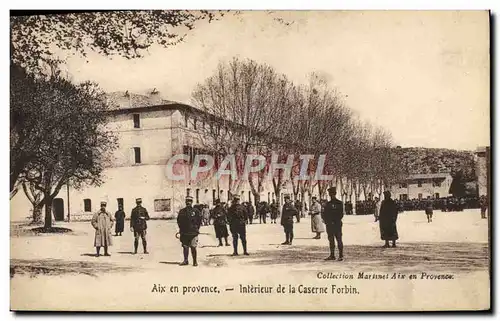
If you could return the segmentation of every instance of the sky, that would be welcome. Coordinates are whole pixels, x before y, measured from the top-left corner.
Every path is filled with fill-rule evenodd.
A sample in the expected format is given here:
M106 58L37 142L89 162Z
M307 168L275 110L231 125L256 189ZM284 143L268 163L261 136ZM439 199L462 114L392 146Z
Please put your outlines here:
M405 147L425 147L473 150L478 146L489 145L490 134L489 119L489 17L486 11L291 11L281 12L245 11L238 15L226 15L221 20L210 23L202 22L187 34L185 42L169 48L155 46L149 49L144 58L129 60L118 57L104 57L92 54L87 61L78 57L68 58L67 69L74 81L94 80L106 91L128 91L140 93L156 88L164 98L189 104L194 87L212 74L218 63L228 61L233 57L248 58L270 65L297 83L305 83L310 72L319 72L344 96L344 100L362 119L383 127L391 133L395 144ZM277 22L274 18L281 18L290 25Z

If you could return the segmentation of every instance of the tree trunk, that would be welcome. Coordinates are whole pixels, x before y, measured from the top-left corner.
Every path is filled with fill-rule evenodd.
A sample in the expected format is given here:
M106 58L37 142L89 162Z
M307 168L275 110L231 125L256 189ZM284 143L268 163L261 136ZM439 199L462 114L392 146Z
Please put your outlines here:
M45 217L45 222L44 227L47 228L51 228L52 226L52 198L50 194L48 193L44 193Z
M42 214L43 202L41 202L33 206L33 223L37 224L42 223Z

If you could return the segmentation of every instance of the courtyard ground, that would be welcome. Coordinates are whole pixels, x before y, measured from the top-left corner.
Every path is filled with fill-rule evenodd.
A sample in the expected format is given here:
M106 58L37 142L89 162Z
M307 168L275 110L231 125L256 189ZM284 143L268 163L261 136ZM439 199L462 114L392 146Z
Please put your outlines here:
M231 257L232 247L217 247L213 226L202 227L199 245L199 266L178 266L182 259L180 243L175 237L177 227L174 221L151 220L148 224L148 255L143 255L141 245L139 254L133 255L133 236L126 226L123 236L113 237L114 244L110 249L111 257L94 257L93 239L94 233L89 222L56 223L60 227L72 228L73 233L32 235L21 232L23 227L13 224L11 230L11 309L74 310L244 310L418 310L484 309L489 307L489 285L488 220L480 218L479 210L467 210L463 212L442 213L436 210L433 223L428 223L423 211L400 213L398 220L399 243L397 248L384 249L380 240L378 224L373 222L373 216L345 216L343 222L344 262L322 261L328 254L328 242L325 235L319 240L314 240L310 231L310 219L306 218L295 224L295 237L293 246L279 245L285 238L280 224L251 224L247 229L250 256ZM250 286L273 287L272 294L247 293ZM305 287L326 288L334 294L300 293ZM446 275L452 279L436 279L425 276L422 280L422 273L429 275ZM359 278L359 272L369 275L377 274L380 278ZM287 294L275 293L280 284ZM334 291L339 288L346 288L343 294ZM409 280L410 274L415 274L417 279ZM290 285L296 289L296 293L290 293ZM385 275L396 279L379 279ZM165 293L156 292L160 287Z

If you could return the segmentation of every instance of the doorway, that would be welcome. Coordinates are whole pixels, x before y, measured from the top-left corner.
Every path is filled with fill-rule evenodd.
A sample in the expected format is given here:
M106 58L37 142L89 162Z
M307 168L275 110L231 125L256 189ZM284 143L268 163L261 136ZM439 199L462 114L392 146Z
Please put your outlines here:
M64 202L62 198L55 198L53 201L52 208L53 206L53 212L55 220L56 221L64 221Z

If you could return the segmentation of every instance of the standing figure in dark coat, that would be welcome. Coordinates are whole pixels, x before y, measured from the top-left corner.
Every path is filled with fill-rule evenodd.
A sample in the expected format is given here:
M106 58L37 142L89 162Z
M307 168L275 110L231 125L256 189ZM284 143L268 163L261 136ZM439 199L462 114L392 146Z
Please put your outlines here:
M285 241L281 245L292 245L293 237L294 237L293 230L293 218L299 216L299 212L296 207L291 201L289 195L286 195L284 198L285 203L282 208L281 225L283 226L285 234Z
M428 200L426 204L425 212L427 217L428 223L432 222L433 210L433 205L432 200Z
M248 223L252 224L255 213L255 210L251 202L247 202L246 201L245 206L247 210Z
M182 245L184 261L179 265L185 266L189 264L188 258L189 256L189 250L190 248L193 260L193 266L197 266L197 249L199 230L202 223L202 215L200 211L192 206L193 200L192 196L187 196L185 200L186 204L186 207L180 210L177 218L177 222L179 229L180 240Z
M244 255L250 255L247 251L246 227L247 215L247 209L240 203L240 196L235 194L232 202L231 206L228 210L228 220L233 240L233 256L238 256L238 237L240 238L243 247Z
M331 186L328 190L329 195L331 199L324 206L322 214L323 221L325 222L329 243L330 251L330 256L324 260L335 260L335 241L337 241L339 252L339 256L338 260L343 262L343 252L342 229L342 220L344 213L343 203L336 198L336 188Z
M115 212L115 236L121 236L124 229L125 213L123 210L123 206L121 205L119 205L119 207L118 211Z
M384 247L389 247L389 241L392 241L392 247L396 247L396 240L398 240L398 235L396 223L398 214L398 210L395 202L391 198L391 193L385 190L384 195L385 198L381 205L379 220L379 224L381 236L381 239L385 241Z
M481 218L484 219L486 218L486 212L488 207L488 203L487 199L485 195L481 195L480 199L479 200L480 211L481 213Z
M221 203L219 198L214 201L215 206L212 210L212 216L215 233L216 237L219 241L218 247L223 246L222 239L224 238L226 246L229 246L228 240L227 217L227 213L225 209Z
M271 215L271 223L277 224L276 223L276 221L278 216L278 212L279 210L278 205L274 199L273 199L271 204L270 207Z
M130 227L131 230L134 234L134 254L137 254L137 252L139 241L141 237L144 251L144 254L148 254L147 247L146 233L147 229L147 222L150 218L146 209L142 205L142 199L137 197L136 202L136 207L132 210L131 214Z
M269 205L264 201L260 203L259 212L259 223L262 224L262 221L265 225L266 223L267 213L271 212L270 211Z

